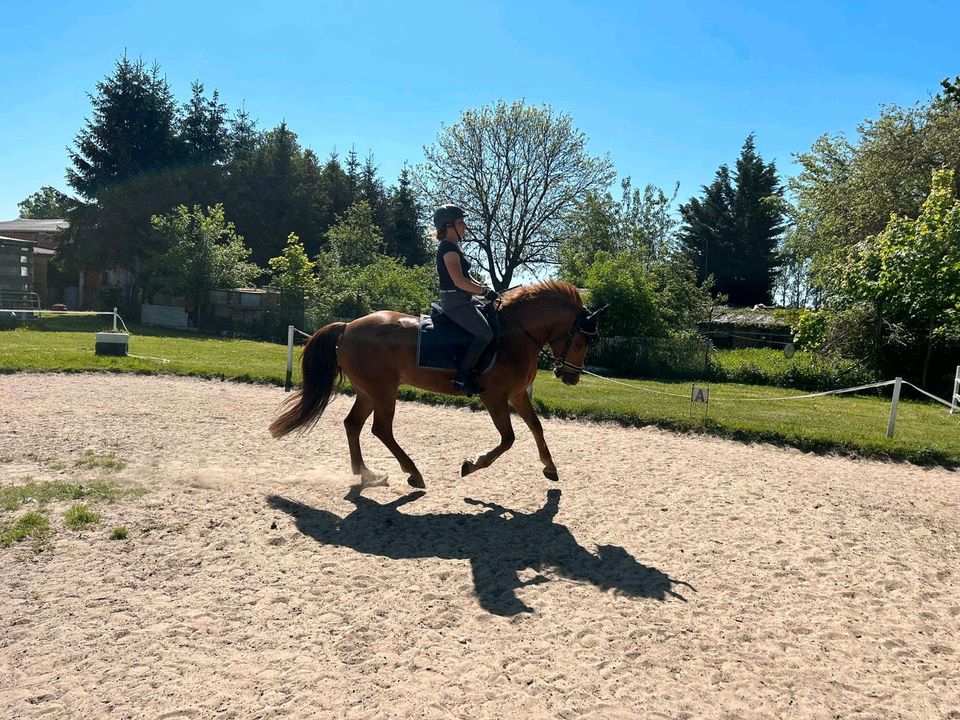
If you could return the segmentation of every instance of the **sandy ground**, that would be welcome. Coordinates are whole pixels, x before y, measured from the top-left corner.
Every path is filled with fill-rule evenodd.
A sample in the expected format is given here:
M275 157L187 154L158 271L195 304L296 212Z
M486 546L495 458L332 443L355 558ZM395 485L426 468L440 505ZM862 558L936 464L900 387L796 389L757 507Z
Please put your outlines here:
M72 467L85 450L114 453L129 464L113 478L148 490L142 498L96 505L104 521L82 533L62 527L66 502L49 507L56 533L48 549L37 554L28 541L0 550L0 718L285 718L310 717L485 718L960 718L960 482L952 471L811 455L787 449L587 423L548 420L545 432L561 474L559 486L543 479L532 438L517 418L517 445L491 468L461 480L460 462L495 444L495 430L484 413L401 404L396 437L420 465L428 485L426 493L411 493L391 456L366 429L363 443L370 466L391 473L391 485L352 493L342 420L352 400L338 397L312 434L274 442L265 431L284 395L279 389L182 379L102 375L0 375L0 484L20 483L26 478L90 482L106 472ZM128 540L110 540L110 528L129 527Z

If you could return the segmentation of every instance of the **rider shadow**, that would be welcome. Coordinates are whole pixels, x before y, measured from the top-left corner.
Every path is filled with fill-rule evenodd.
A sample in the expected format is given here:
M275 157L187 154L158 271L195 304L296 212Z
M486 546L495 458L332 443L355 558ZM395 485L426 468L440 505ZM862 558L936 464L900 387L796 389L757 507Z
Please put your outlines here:
M268 505L292 516L300 532L322 543L350 548L359 552L396 559L431 557L470 560L475 593L481 606L495 615L508 616L533 611L516 596L515 590L528 585L549 582L542 574L524 582L517 574L524 569L545 570L576 582L589 583L602 590L613 590L622 595L664 601L668 596L687 601L673 587L681 584L696 592L690 584L672 578L655 568L641 564L620 546L601 545L596 555L580 546L566 526L552 522L559 509L560 490L548 490L546 504L536 512L525 514L494 504L466 498L465 502L487 508L482 514L443 514L409 515L398 511L402 505L418 500L425 492L414 492L385 504L366 498L355 488L346 496L357 508L344 518L279 496L268 496Z

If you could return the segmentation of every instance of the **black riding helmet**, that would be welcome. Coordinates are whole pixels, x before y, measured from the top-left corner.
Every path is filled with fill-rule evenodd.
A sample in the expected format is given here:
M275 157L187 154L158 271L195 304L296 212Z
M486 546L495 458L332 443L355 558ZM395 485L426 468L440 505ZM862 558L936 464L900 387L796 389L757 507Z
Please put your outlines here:
M449 203L436 208L433 218L434 225L439 233L443 233L447 227L458 219L465 217L465 212L460 206Z

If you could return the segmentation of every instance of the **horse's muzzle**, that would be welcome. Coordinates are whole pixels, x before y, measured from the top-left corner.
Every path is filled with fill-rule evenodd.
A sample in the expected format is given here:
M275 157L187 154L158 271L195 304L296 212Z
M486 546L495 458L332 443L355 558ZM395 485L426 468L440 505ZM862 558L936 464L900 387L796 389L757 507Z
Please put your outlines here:
M581 378L580 373L563 373L559 376L564 384L572 386L578 384Z

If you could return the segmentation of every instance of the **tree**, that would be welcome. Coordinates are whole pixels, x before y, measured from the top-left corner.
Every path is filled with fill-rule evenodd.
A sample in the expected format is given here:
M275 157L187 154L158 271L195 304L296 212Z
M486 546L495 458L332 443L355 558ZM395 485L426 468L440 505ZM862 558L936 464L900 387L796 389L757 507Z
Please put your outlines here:
M181 159L181 145L176 133L175 121L177 110L171 90L156 64L147 69L142 60L133 63L125 56L117 61L114 73L97 84L96 93L90 96L93 113L76 137L74 149L68 150L73 167L67 169L68 183L82 198L68 213L70 228L60 245L62 258L70 265L127 268L136 272L149 250L151 215L176 205L182 197L182 187L171 175Z
M703 199L694 197L679 209L684 223L679 235L679 246L697 269L698 282L705 282L719 268L728 268L734 261L733 237L735 230L734 218L735 194L728 166L721 164L711 185L703 186Z
M134 63L125 56L117 62L113 74L97 84L97 93L91 96L93 116L75 138L75 149L67 151L74 166L67 170L68 183L87 200L97 200L103 191L117 186L145 173L161 172L177 164L180 153L174 122L177 111L171 89L155 64L148 69L141 59Z
M956 76L952 82L948 77L941 81L941 85L944 91L944 97L948 100L960 104L960 76Z
M75 203L70 197L51 186L45 186L18 203L20 210L19 217L25 219L63 219Z
M586 275L597 253L603 251L613 256L625 252L642 253L648 261L666 259L676 223L669 210L676 195L676 187L673 197L668 198L660 188L648 184L642 191L632 187L631 179L627 176L621 183L622 196L620 201L615 201L610 193L589 192L575 207L565 220L559 234L559 274L562 279L580 286L586 284Z
M681 245L698 269L698 278L704 279L711 273L715 278L714 292L728 294L731 304L748 305L771 302L774 282L779 264L777 246L784 229L783 189L780 185L774 163L765 163L756 150L752 133L745 141L732 179L727 166L721 166L712 185L704 187L703 201L694 198L680 208L684 224L680 237Z
M245 246L242 236L236 234L233 224L225 221L223 205L208 207L206 214L200 206L189 208L181 205L169 212L151 218L156 248L164 248L152 257L149 266L149 287L153 290L161 290L188 298L188 309L197 315L198 322L210 289L247 287L263 272L259 267L247 261L251 251Z
M331 253L340 266L367 266L374 262L385 251L385 243L379 227L374 223L370 206L366 201L361 200L352 205L345 215L338 218L338 223L326 233Z
M603 250L595 258L587 274L586 284L590 289L590 302L594 306L610 305L604 314L605 327L613 328L618 337L663 336L667 334L667 330L656 311L655 292L646 268L632 256L626 253L615 256L609 255Z
M501 101L493 105L464 112L457 123L441 131L435 145L424 148L426 163L420 167L419 180L425 195L435 204L453 200L465 208L474 238L466 249L485 270L495 290L509 288L518 269L531 268L557 262L557 234L564 217L588 191L604 189L614 177L609 157L595 158L586 153L586 135L574 128L569 114L556 114L549 105L530 107L520 100L511 104Z
M268 265L271 275L271 284L281 290L282 311L292 324L303 324L305 310L317 292L317 282L314 272L315 263L310 261L302 244L295 233L289 233L287 244L281 255L270 259Z
M960 169L960 103L940 97L914 107L883 106L878 118L865 120L857 129L857 137L851 140L841 135L819 137L810 150L795 157L802 171L789 182L795 202L796 246L810 261L811 283L827 302L844 284L848 254L868 237L883 232L892 213L902 217L916 217L931 188L933 171L942 167Z
M429 267L406 268L395 258L378 255L366 266L342 267L331 261L329 255L321 259L324 266L321 272L323 278L311 313L314 326L322 325L336 318L354 318L379 310L389 310L417 314L427 311L438 290L435 270Z
M293 232L301 238L308 254L314 256L320 249L322 235L332 221L323 190L322 174L316 154L301 147L297 136L283 121L279 126L263 134L253 150L238 156L228 165L229 185L225 194L231 216L241 234L250 239L253 261L263 265L282 252L289 234Z
M412 189L408 168L404 167L401 171L397 186L392 192L387 202L387 227L385 233L387 254L402 260L406 265L412 267L426 264L430 260L425 241L425 231L420 222L421 209Z
M204 87L198 80L191 85L192 96L190 100L183 108L179 124L179 136L182 142L186 161L191 164L208 165L220 164L227 159L230 146L226 105L220 102L218 92L214 90L210 99L204 97Z
M384 231L387 226L387 209L385 192L382 180L378 176L372 152L367 155L361 171L356 198L365 201L370 205L374 222Z
M907 335L905 345L926 345L922 382L925 386L933 347L937 344L957 343L960 339L960 203L953 195L953 170L940 170L933 173L932 188L916 219L893 215L880 235L869 238L853 253L847 269L845 286L847 297L854 301L868 300L883 313L896 331Z

